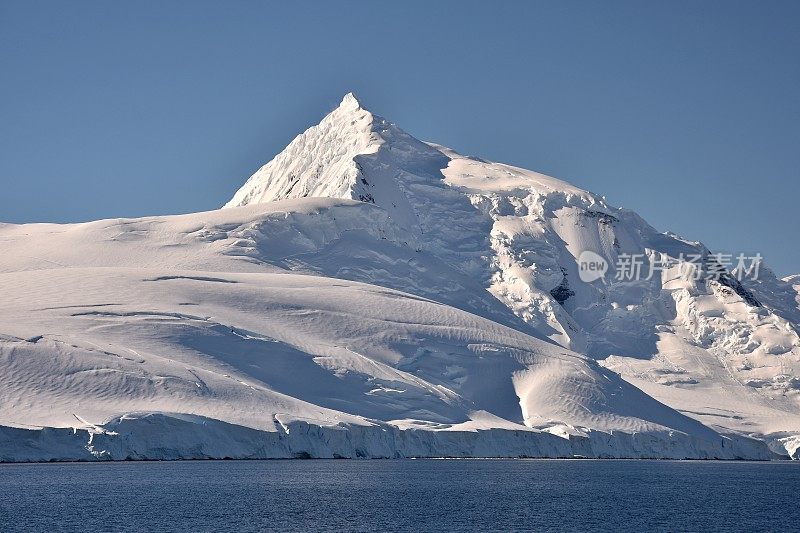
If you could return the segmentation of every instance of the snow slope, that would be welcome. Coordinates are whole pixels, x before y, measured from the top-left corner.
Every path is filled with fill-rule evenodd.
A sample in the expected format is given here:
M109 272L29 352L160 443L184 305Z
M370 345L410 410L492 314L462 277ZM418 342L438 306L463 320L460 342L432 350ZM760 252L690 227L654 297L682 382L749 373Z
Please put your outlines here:
M798 305L787 306L790 283L773 277L747 288L730 278L687 282L667 271L645 282L579 281L575 256L588 248L613 262L616 254L635 251L674 256L689 250L708 253L702 245L657 232L632 212L611 207L600 197L535 172L461 156L446 148L421 142L364 108L349 94L340 106L252 176L223 210L177 216L106 220L82 224L0 224L0 295L0 460L244 457L338 457L473 456L735 458L764 459L798 453Z
M487 318L433 300L379 286L319 274L320 267L352 277L382 276L380 280L418 279L418 283L443 286L441 299L454 298L448 291L472 292L468 285L453 289L427 274L449 275L443 266L401 242L374 205L345 200L307 198L183 216L101 221L75 225L4 225L0 233L5 249L14 251L0 258L0 282L5 304L0 312L2 383L0 457L11 459L241 456L246 457L323 456L472 455L765 457L766 451L748 440L724 436L651 399L590 359ZM72 428L69 432L29 431L38 428ZM463 298L463 303L481 308L482 299ZM355 432L334 445L330 439L343 433ZM368 256L378 249L381 262Z

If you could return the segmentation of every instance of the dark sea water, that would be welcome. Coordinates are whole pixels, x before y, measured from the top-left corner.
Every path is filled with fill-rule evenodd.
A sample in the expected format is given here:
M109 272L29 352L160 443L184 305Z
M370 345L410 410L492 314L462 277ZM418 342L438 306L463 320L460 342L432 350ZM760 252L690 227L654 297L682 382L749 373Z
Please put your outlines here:
M309 461L222 461L0 465L0 530L138 531L385 530L447 531L452 530L531 530L800 531L800 463L538 460L313 460Z

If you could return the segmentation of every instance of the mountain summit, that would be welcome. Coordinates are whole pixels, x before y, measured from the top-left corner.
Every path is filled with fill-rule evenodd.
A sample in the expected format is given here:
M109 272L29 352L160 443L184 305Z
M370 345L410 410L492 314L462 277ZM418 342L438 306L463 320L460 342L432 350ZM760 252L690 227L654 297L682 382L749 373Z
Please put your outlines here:
M370 201L372 196L363 183L364 173L359 161L365 156L376 154L385 143L397 148L417 149L424 153L432 150L387 121L363 109L353 93L348 93L337 107L318 124L299 135L279 154L255 173L224 207L233 207L290 198L313 197L325 197L348 198Z
M291 198L312 197L332 197L374 202L373 193L403 194L402 180L425 178L429 181L444 180L442 172L453 159L466 159L450 149L420 141L385 119L363 108L353 92L345 95L338 107L323 118L321 122L296 137L283 151L253 174L224 207L234 207ZM526 171L527 177L536 179L538 185L550 190L561 190L572 194L592 196L586 192L557 179ZM381 165L393 171L380 182L369 183L368 179L381 171ZM396 198L389 196L383 207L390 206ZM387 187L379 187L384 181L390 182ZM396 187L391 187L391 182L398 182Z
M378 204L388 211L395 222L402 225L415 237L427 229L423 214L415 211L408 196L415 196L414 186L429 186L445 192L441 170L447 166L450 158L437 149L416 139L382 117L375 115L363 108L353 93L348 93L337 108L323 118L321 122L296 137L283 151L253 174L224 207L233 207L293 198L322 197L351 199Z

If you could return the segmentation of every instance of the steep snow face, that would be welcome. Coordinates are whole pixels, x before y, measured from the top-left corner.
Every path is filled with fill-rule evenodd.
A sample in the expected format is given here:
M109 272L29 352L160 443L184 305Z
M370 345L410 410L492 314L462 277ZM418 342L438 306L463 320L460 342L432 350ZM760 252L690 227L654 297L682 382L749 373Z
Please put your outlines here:
M745 431L775 433L798 431L794 424L771 423L782 418L768 413L796 413L800 405L800 316L796 291L787 280L780 280L763 264L759 280L738 282L736 272L728 272L703 244L657 231L634 212L609 205L604 198L549 176L511 166L463 156L444 146L421 143L385 120L371 115L370 145L351 157L358 175L337 196L363 200L383 208L403 241L474 280L531 329L565 347L595 358L664 401L676 403L675 397L696 397L705 406L686 409L705 422ZM579 259L584 252L591 252L607 264L606 275L590 281L581 280ZM720 415L733 401L767 406L743 422ZM625 257L642 258L638 279L628 279L620 269ZM256 174L243 188L268 187L270 200L282 197L280 189ZM346 98L341 107L323 120L322 124L349 113L367 113ZM299 175L318 172L308 164ZM292 145L271 163L284 158ZM342 152L329 146L326 151Z
M610 207L602 198L535 173L498 164L455 157L444 171L447 183L467 193L477 209L493 220L490 291L516 313L561 344L599 359L612 355L652 360L659 352L659 338L670 335L688 337L694 345L712 351L711 359L731 369L735 381L754 385L770 379L769 395L780 389L781 395L796 401L798 390L792 378L800 371L800 342L797 325L800 321L791 287L762 265L759 280L740 283L732 273L722 271L713 254L703 245L656 231L633 212ZM609 266L606 275L590 282L581 280L578 260L584 252L592 252ZM624 257L641 257L641 275L636 279L626 279L618 270ZM686 257L699 257L696 265L687 263Z
M295 138L283 152L256 172L224 207L232 207L290 198L317 197L351 198L353 190L358 182L359 172L355 159L357 155L374 153L384 141L374 129L375 116L361 108L355 96L351 93L344 97L339 107L327 116L317 125L310 128Z

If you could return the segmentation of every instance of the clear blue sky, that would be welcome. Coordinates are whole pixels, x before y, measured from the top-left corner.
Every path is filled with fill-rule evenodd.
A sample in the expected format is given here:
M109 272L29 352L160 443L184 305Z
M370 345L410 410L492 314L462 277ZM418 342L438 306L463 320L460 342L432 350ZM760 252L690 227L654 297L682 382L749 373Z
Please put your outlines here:
M418 137L450 146L461 152L539 170L606 196L611 203L635 209L656 227L702 241L716 251L761 252L780 275L800 272L800 1L677 1L425 2L296 2L236 1L46 2L1 0L0 19L0 221L80 221L109 217L189 212L220 207L255 169L281 150L298 133L318 120L352 89L367 107Z

